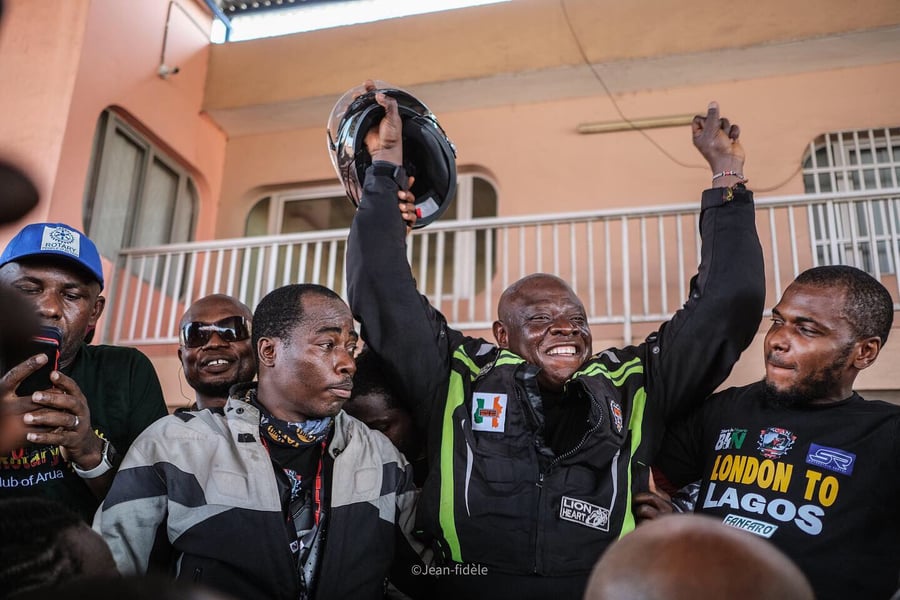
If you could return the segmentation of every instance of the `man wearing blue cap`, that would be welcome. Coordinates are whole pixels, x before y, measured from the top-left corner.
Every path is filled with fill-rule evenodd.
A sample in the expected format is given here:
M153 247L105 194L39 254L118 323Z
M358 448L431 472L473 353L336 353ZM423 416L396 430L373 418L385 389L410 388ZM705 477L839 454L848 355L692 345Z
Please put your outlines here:
M79 231L61 223L39 223L26 226L10 242L0 256L0 284L11 286L33 304L42 325L57 328L61 333L58 369L51 374L52 388L21 397L15 392L22 381L47 361L43 355L34 356L11 368L0 380L0 413L20 415L26 429L20 448L0 458L0 497L38 495L59 500L76 510L89 522L109 487L118 465L118 459L146 426L167 413L159 380L148 358L135 349L84 343L96 325L105 305L102 262L94 243Z

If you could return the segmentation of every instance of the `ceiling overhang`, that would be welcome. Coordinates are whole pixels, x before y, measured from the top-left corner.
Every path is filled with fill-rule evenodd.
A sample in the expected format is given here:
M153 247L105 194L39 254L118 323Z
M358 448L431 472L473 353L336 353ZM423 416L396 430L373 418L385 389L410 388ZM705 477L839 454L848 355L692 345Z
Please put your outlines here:
M789 42L653 58L618 61L593 65L593 70L602 78L612 95L795 74L816 71L846 68L900 61L900 26L883 29ZM528 71L497 73L490 76L404 86L419 97L428 99L429 107L437 114L509 105L526 104L601 95L606 94L589 66L583 65ZM231 137L261 134L294 129L323 127L338 95L328 95L227 108L211 108L206 111Z

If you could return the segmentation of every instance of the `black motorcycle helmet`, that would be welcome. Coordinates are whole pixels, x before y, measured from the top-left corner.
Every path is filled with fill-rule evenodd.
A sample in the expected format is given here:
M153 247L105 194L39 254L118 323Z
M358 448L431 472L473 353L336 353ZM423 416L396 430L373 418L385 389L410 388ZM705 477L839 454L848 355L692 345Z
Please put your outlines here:
M421 228L438 219L448 207L456 187L455 147L447 137L433 113L422 103L407 92L380 81L375 81L376 90L367 93L364 86L358 86L347 91L334 106L327 127L329 152L335 169L351 202L358 207L362 192L366 169L371 165L372 160L364 142L366 133L380 122L386 111L375 101L375 94L380 91L396 100L402 123L403 165L408 175L416 177L411 191L414 195L418 216L415 228Z

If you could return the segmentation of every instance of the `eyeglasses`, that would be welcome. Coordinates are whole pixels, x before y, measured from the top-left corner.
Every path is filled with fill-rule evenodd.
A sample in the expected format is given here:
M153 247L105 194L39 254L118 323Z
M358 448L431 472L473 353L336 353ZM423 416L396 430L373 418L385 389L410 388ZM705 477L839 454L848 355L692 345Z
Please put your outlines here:
M232 316L220 320L214 323L194 322L186 323L181 330L181 344L188 348L194 348L201 347L207 344L214 332L224 341L228 343L245 340L250 337L250 325L243 316Z

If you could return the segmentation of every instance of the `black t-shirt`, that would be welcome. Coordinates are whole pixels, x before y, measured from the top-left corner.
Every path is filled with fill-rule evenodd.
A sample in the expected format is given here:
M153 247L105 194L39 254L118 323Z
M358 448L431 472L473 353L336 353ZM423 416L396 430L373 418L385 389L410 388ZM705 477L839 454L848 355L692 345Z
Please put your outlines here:
M819 599L888 598L897 590L900 573L900 407L880 401L866 401L856 394L844 401L826 406L781 408L765 404L763 383L726 390L711 397L698 411L670 430L656 464L676 487L703 479L695 511L720 517L725 523L767 538L792 558L808 576Z
M136 437L152 422L168 413L157 375L149 359L137 350L123 347L82 345L72 364L61 372L75 380L88 402L92 427L104 437L108 438L120 456L124 455ZM99 502L84 482L62 458L58 446L29 446L0 457L0 498L39 495L62 503L81 514L87 523L91 523Z

